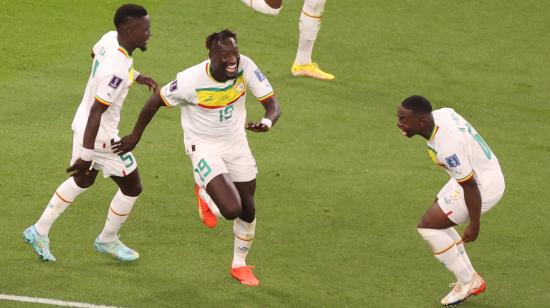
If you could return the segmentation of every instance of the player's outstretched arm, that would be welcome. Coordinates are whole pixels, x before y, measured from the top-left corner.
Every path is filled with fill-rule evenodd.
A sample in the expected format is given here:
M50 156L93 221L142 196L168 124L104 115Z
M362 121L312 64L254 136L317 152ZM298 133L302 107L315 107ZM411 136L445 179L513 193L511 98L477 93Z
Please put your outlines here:
M131 134L124 137L120 140L114 143L112 147L113 152L117 154L122 155L133 150L137 144L138 144L145 129L156 113L160 107L164 105L159 93L158 88L155 92L148 100L145 104L140 113L137 121Z
M91 107L84 134L83 143L83 150L80 158L79 158L65 171L71 175L69 176L76 176L83 172L86 172L90 168L92 159L94 146L101 120L102 114L107 110L108 106L103 104L96 100Z
M156 81L152 78L141 73L140 73L136 79L136 82L140 84L148 86L149 90L153 90L154 92L157 88L158 90L158 85Z
M468 242L475 241L478 236L480 228L480 223L481 207L482 201L480 193L478 186L474 177L472 177L464 182L460 183L463 189L464 193L465 202L468 209L470 222L468 226L465 229L463 235L463 241Z
M265 110L264 118L259 121L255 123L251 122L246 125L246 129L256 132L267 132L277 121L281 115L281 111L280 106L277 99L275 95L274 95L262 101L261 102Z

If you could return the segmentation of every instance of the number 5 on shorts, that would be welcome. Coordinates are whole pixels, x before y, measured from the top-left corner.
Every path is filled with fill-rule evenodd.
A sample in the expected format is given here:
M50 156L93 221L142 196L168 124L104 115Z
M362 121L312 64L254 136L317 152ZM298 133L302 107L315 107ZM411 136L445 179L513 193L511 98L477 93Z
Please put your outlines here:
M204 159L201 159L198 163L197 167L195 169L194 167L194 172L198 174L202 182L203 181L204 183L205 178L210 174L212 170L210 166L208 165Z

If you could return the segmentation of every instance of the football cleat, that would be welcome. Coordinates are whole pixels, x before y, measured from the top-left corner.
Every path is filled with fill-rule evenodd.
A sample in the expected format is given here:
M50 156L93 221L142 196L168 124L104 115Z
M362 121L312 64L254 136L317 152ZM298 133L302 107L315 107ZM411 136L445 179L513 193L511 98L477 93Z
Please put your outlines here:
M37 231L34 225L32 225L25 230L22 234L23 239L29 244L30 244L36 254L44 261L56 261L56 259L51 253L49 249L49 240L48 236L40 236Z
M474 295L478 295L482 293L486 290L486 284L483 278L478 274L474 272L474 277L471 282L464 284L460 282L453 283L448 285L453 288L450 293L445 296L441 301L441 304L445 306L457 305L462 303L464 301L470 296Z
M232 276L238 280L239 280L241 284L252 286L258 286L260 282L259 281L254 275L252 271L253 266L244 266L242 267L232 268L231 271Z
M207 202L201 198L200 193L200 189L201 189L196 183L195 185L195 193L198 203L198 209L199 215L203 223L209 228L213 228L215 227L217 223L217 219L216 217L213 213L208 206Z
M94 245L97 252L110 254L121 261L133 261L139 259L139 253L131 249L126 246L118 239L108 243L103 243L98 238L94 241Z
M335 79L335 76L329 73L327 73L320 69L317 63L310 63L303 65L293 64L291 70L292 76L304 76L322 80L331 80Z

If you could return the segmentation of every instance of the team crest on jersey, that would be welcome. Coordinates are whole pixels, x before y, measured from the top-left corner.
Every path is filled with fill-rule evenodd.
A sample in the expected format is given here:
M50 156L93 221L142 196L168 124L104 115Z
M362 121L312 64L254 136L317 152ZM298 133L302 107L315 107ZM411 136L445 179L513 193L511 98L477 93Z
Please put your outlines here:
M175 81L171 82L169 88L170 92L175 92L173 91L177 90L177 80L173 80Z
M448 166L452 168L456 167L460 165L460 162L456 154L454 154L444 159L446 160Z
M121 78L116 76L117 75L113 75L113 77L109 83L109 86L115 89L117 89L120 85L122 83L122 79Z
M257 69L254 71L254 75L255 74L257 78L260 82L266 79L266 78L263 74L259 69Z
M240 92L244 91L245 87L243 83L239 82L240 83L236 83L234 87L235 91Z

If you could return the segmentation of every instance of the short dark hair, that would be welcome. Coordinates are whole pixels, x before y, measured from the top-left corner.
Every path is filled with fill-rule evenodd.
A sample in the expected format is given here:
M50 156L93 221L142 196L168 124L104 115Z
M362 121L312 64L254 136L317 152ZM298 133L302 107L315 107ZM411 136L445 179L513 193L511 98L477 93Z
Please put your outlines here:
M405 99L401 104L401 106L409 110L413 111L413 113L418 114L422 114L431 113L432 111L432 106L430 102L424 97L419 95L414 95Z
M133 4L124 4L118 8L115 14L114 19L114 24L116 28L124 24L128 21L133 18L140 18L148 15L147 10L143 7L139 5Z
M219 32L215 32L209 35L206 40L206 48L210 50L214 45L215 44L220 44L231 38L233 38L237 43L237 34L232 31L227 28Z

